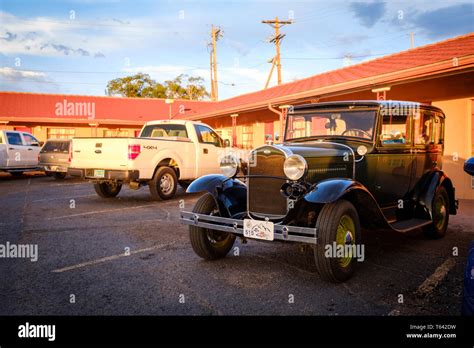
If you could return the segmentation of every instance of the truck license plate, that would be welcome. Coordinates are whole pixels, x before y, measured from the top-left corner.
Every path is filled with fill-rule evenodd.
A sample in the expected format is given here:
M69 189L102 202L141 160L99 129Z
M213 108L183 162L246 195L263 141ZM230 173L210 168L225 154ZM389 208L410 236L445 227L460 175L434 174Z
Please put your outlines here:
M273 222L263 221L248 219L244 219L244 236L250 238L266 240L273 241L274 239L274 226Z
M100 178L104 178L105 176L105 170L94 170L94 177Z

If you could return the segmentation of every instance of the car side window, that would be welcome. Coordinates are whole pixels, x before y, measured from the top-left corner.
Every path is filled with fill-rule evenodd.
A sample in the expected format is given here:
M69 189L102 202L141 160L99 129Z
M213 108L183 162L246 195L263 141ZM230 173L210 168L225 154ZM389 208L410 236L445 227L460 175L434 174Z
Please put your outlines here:
M220 137L211 129L205 126L200 125L196 125L195 127L199 141L199 142L208 144L212 144L216 146L217 147L223 147L222 141Z
M424 145L432 143L433 139L433 124L434 118L432 113L424 111L421 111L414 116L414 141L415 145Z
M30 146L39 146L39 143L37 139L31 135L26 133L23 133L23 137L25 141L25 145Z
M411 143L410 122L410 115L384 115L382 119L382 127L380 135L380 140L382 145L405 145Z
M6 134L8 141L9 144L12 145L23 145L23 143L21 137L19 133L7 132Z
M434 118L433 129L433 140L435 145L442 145L444 142L444 118L438 115Z

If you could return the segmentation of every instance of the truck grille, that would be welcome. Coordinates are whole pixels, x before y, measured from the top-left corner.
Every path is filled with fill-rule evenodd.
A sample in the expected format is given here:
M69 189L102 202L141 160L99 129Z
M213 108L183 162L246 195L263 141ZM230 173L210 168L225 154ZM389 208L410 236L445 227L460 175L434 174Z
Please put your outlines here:
M280 187L287 181L283 169L283 165L286 158L285 154L280 150L272 146L266 146L254 150L252 154L253 161L248 168L248 172L250 176L248 179L248 211L253 215L257 217L269 217L270 219L284 216L287 212L287 199L280 194ZM271 178L266 176L276 176L281 178ZM252 177L253 175L261 176L263 177Z

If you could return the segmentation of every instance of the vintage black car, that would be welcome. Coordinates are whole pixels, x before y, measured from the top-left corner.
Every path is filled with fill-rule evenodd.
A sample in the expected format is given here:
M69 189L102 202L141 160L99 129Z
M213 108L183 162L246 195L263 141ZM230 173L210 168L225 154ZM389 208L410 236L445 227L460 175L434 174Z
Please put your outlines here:
M341 282L351 278L358 260L363 260L364 248L361 244L361 228L405 232L420 228L430 238L442 238L446 232L450 214L456 214L457 204L453 183L442 170L445 116L439 108L412 102L392 101L340 101L290 107L288 111L283 144L261 146L252 151L247 163L242 164L233 154L223 157L221 164L223 175L207 175L196 180L188 187L187 192L207 192L197 202L192 212L181 211L181 221L189 225L191 244L196 254L205 259L217 259L225 256L232 247L236 237L304 243L313 249L316 266L322 278L335 282Z

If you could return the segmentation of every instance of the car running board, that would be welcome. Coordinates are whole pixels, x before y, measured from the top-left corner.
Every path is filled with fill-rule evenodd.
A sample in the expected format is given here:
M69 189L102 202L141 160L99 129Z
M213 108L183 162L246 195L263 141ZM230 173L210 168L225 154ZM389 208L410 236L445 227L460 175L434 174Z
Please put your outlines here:
M400 221L390 224L390 225L395 231L400 232L407 232L417 228L422 228L420 227L426 226L432 223L432 221L431 220L421 219L411 219L407 220L404 220Z

